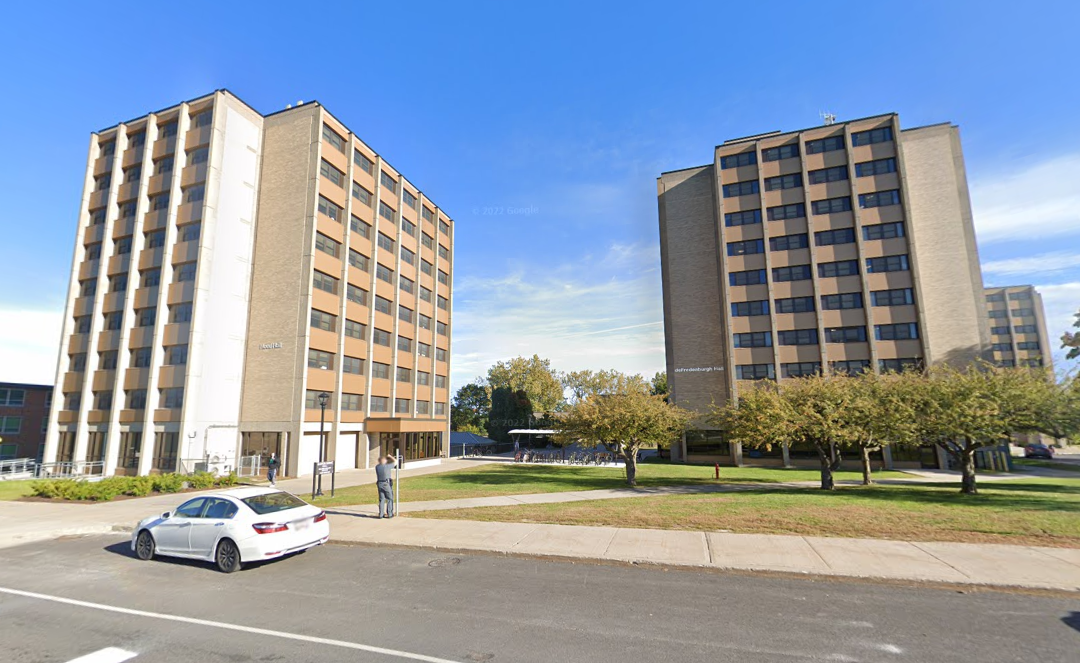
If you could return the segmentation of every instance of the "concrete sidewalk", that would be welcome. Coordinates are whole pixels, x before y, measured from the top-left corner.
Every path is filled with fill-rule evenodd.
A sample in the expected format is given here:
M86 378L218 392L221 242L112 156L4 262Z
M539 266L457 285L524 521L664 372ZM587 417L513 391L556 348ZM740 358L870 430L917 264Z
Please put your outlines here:
M68 535L97 534L127 530L144 517L172 510L198 493L189 492L98 503L0 501L0 549ZM401 470L402 478L452 471L486 463L482 460L444 459L441 464ZM338 488L375 483L374 469L364 470L345 470L338 473L336 484ZM277 487L306 498L311 489L311 478L279 480ZM324 493L329 493L328 479L324 477ZM222 492L230 489L218 488L206 492ZM268 485L264 480L255 485Z
M370 516L337 514L332 516L332 542L424 548L449 551L473 551L606 562L641 563L678 567L724 569L989 586L1080 591L1080 550L1023 546L811 537L515 523L503 523L411 518L378 519Z

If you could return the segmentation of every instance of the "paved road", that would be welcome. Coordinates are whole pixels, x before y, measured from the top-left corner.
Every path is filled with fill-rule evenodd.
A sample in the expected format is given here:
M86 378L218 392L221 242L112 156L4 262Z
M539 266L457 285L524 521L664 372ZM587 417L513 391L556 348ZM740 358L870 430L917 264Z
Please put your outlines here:
M94 535L0 550L0 658L14 663L65 662L112 647L135 654L132 662L355 661L435 661L596 662L651 661L764 663L793 661L934 662L1075 661L1080 647L1080 601L1072 598L786 579L462 555L447 558L431 552L332 545L226 576L197 563L158 561L143 564L129 556L122 538ZM46 597L62 597L95 605L62 603ZM39 593L40 597L11 594L11 589Z

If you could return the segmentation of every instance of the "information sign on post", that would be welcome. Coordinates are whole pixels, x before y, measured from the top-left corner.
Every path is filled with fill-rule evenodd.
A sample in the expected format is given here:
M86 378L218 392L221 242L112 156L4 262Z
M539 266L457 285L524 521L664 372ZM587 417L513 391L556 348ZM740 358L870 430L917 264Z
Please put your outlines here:
M331 497L334 496L336 477L335 461L327 461L325 462L315 462L313 465L313 478L312 499L316 498L316 479L327 474L331 475Z

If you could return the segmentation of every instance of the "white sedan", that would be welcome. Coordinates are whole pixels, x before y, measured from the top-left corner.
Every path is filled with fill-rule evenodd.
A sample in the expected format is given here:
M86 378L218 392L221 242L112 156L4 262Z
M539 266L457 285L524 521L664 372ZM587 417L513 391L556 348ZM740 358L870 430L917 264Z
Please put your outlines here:
M272 559L325 543L329 536L329 524L325 512L286 492L270 488L250 487L222 493L198 496L186 501L174 511L143 519L134 527L131 547L139 559L150 560L156 554L160 555L213 561L221 572L230 573L240 569L242 563Z

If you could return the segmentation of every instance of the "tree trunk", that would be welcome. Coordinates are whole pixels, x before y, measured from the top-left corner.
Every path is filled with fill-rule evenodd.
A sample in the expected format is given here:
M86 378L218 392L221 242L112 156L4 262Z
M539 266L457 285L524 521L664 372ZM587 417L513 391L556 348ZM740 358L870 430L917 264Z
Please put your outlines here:
M630 487L636 487L636 467L637 463L636 456L636 452L632 451L624 450L622 454L625 462L625 467L627 482Z
M821 478L821 490L835 490L835 485L833 477L833 460L830 453L822 446L816 444L819 455Z
M861 455L863 480L863 485L872 485L873 483L871 473L872 471L870 457L870 449L866 447L860 447Z
M966 494L973 495L977 494L976 477L976 471L974 459L974 449L966 446L961 453L962 484L961 493Z

